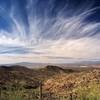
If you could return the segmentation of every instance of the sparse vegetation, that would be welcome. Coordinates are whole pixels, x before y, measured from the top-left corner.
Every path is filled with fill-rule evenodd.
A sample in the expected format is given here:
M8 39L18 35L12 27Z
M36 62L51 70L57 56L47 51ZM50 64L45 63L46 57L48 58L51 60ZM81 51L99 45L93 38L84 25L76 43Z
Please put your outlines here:
M4 66L0 68L0 100L100 100L100 70L96 68L91 68L87 70L80 69L65 69L55 66L48 66L44 68L40 69L29 69L21 66L7 67Z

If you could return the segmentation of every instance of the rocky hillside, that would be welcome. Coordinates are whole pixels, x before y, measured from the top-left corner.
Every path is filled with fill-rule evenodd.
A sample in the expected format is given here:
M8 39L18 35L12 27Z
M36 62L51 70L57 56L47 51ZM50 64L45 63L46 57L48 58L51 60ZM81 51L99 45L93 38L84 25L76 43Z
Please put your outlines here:
M39 91L40 88L37 88L41 86L42 92L44 96L45 94L47 98L48 96L48 95L52 97L52 96L55 97L55 95L68 97L68 98L71 97L71 98L73 97L78 98L79 96L79 99L69 99L72 100L88 100L86 99L80 99L80 97L84 98L85 97L90 98L91 96L94 98L100 98L100 69L98 68L72 68L74 67L67 68L65 69L57 66L53 66L49 65L43 68L37 69L30 69L23 66L14 65L16 66L8 66L10 67L5 66L1 66L0 69L0 89L6 92L7 93L6 89L7 91L8 89L11 93L11 89L13 94L13 89L15 89L15 91L20 90L20 92L22 92L21 89L23 89L23 93L21 94L25 95L24 92L24 90L27 91L27 88L29 92L26 93L29 94L31 90L35 91L33 90ZM87 99L90 100L100 100L98 99ZM42 82L42 84L39 83ZM33 91L32 94L33 96ZM26 98L25 100L27 100ZM50 100L52 100L51 98ZM63 100L62 98L61 100Z
M38 84L37 81L38 83L41 79L43 81L55 75L57 75L61 73L65 73L64 69L61 68L56 66L50 66L50 65L40 69L30 69L23 66L19 66L15 65L16 66L8 66L10 67L5 66L1 66L0 69L0 82L1 86L4 86L4 88L7 84L7 86L10 85L15 85L16 83L22 85L24 85L26 88L26 85L35 86L39 85Z
M94 70L86 71L87 72L83 71L78 73L74 72L76 73L71 73L69 74L65 73L58 75L54 75L56 76L45 81L43 89L44 87L45 91L48 91L52 93L61 94L75 93L79 93L79 90L85 89L86 90L89 92L88 89L94 89L94 86L98 94L100 91L100 70L98 69L92 69Z
M18 87L22 86L26 88L37 88L39 86L39 82L42 81L43 85L43 90L45 91L49 91L51 93L55 93L60 94L69 93L73 91L76 91L77 93L77 89L80 87L89 87L91 83L95 84L99 84L100 82L100 70L95 68L91 68L87 69L88 68L77 69L73 68L72 70L71 68L65 69L61 68L57 66L53 66L49 65L43 68L39 69L30 69L23 66L19 66L15 65L16 66L8 66L10 67L5 66L1 66L0 69L0 85L2 88L6 88L10 86L12 87L14 86L18 86Z

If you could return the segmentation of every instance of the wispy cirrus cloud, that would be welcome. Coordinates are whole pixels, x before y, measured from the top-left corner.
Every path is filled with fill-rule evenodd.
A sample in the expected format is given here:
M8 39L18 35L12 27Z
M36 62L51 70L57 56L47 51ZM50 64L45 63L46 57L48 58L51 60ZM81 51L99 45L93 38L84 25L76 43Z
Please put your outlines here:
M25 3L23 0L20 2L15 0L16 4L13 1L8 13L7 10L1 5L0 15L4 18L6 23L8 23L9 28L5 29L4 27L0 27L1 31L0 32L0 53L1 61L5 60L4 62L10 61L15 62L23 61L34 62L69 62L78 61L79 59L83 60L100 59L100 48L99 46L100 42L99 37L100 39L100 22L95 20L94 20L90 22L88 19L94 13L98 10L100 10L99 6L94 7L94 1L90 3L90 0L86 0L86 2L82 2L85 0L81 0L80 4L76 7L76 5L79 3L72 0L65 1L53 0L46 1L34 0L25 0ZM21 3L25 6L21 7L19 3ZM61 5L58 5L60 1ZM42 5L46 5L45 7Z

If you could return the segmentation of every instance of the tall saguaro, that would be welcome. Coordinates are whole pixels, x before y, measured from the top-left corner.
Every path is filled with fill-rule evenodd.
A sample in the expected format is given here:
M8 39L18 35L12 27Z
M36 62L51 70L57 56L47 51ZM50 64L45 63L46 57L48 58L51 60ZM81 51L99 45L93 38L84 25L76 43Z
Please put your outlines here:
M40 88L40 100L43 100L42 95L42 81L39 82Z

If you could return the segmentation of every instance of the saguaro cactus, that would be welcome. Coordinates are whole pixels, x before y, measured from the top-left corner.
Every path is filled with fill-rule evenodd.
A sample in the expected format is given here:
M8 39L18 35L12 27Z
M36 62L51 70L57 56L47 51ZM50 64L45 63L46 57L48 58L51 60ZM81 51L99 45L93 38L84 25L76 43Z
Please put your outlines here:
M42 81L39 82L40 87L39 85L40 91L40 100L43 100L42 95Z

